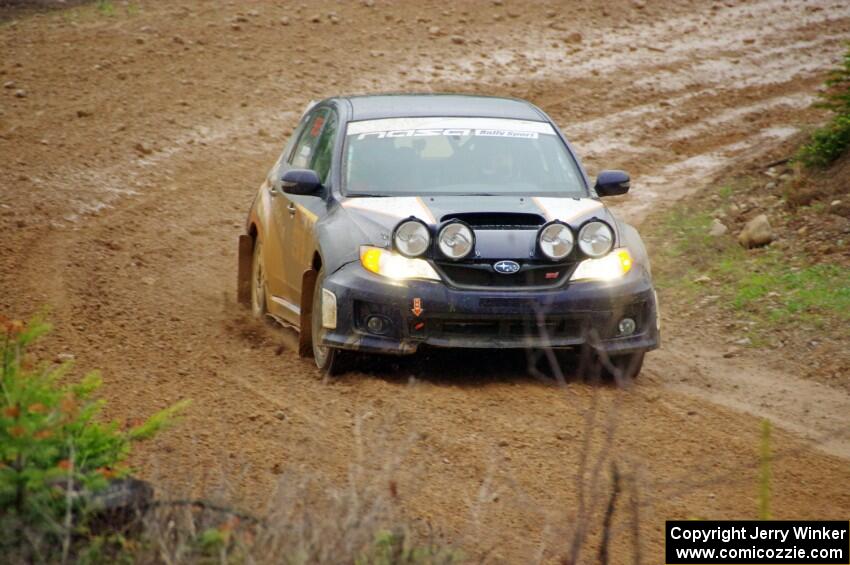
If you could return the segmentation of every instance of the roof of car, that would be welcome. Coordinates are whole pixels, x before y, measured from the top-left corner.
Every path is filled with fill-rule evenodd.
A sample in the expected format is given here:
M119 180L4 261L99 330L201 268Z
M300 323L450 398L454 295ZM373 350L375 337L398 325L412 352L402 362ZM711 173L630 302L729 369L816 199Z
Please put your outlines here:
M401 117L490 117L539 121L548 121L547 117L535 106L523 100L506 98L456 94L388 94L344 97L352 105L351 121Z

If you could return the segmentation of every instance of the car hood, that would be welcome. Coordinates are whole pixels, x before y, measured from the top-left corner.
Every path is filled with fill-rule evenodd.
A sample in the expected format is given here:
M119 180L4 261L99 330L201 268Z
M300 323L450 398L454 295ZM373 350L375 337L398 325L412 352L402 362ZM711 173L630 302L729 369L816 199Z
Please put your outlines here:
M583 223L593 218L608 221L617 232L616 220L599 200L591 198L492 196L435 196L431 197L361 197L344 199L341 204L347 218L355 225L365 241L374 245L385 246L389 244L393 229L402 219L414 217L435 228L446 219L456 218L466 221L473 227L476 237L476 256L480 259L527 259L536 253L536 226L520 225L536 219L537 224L558 219L576 229Z

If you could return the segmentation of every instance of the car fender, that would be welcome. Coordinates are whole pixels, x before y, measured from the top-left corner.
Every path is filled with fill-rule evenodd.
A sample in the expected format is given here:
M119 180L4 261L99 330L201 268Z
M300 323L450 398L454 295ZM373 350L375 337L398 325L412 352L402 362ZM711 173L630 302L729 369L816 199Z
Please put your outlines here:
M334 273L346 265L359 260L359 245L375 244L375 235L371 236L355 222L346 211L332 200L327 214L316 222L313 229L314 252L310 268L302 273L302 290L300 300L299 339L298 351L301 356L308 356L312 349L312 307L316 281L319 269L323 268L326 276Z
M348 263L359 261L359 250L361 245L382 245L380 230L376 228L370 234L361 225L354 221L350 213L345 210L343 206L334 205L329 210L327 215L319 220L315 225L314 238L317 248L326 276L331 275Z

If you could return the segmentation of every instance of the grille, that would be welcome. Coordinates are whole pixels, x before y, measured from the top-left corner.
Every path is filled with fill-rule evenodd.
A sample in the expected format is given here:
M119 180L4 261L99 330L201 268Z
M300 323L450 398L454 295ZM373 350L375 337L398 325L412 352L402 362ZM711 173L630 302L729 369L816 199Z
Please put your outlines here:
M531 311L541 307L540 302L534 300L517 298L506 298L502 297L492 298L487 297L479 299L479 306L483 308L525 308Z
M575 264L536 264L530 263L523 265L519 272L512 274L505 274L497 273L493 268L493 262L473 262L457 263L437 262L437 266L452 286L473 288L480 287L513 288L526 289L531 287L540 288L553 288L561 286L574 269Z
M617 322L623 317L627 316L635 319L637 327L634 335L638 335L646 331L649 303L645 302L637 302L612 311L600 311L554 315L547 315L540 321L534 314L535 307L529 303L528 315L483 315L473 316L454 314L440 314L426 318L428 334L448 338L461 337L524 338L529 337L536 338L545 335L551 338L586 339L592 334L601 339L610 339L618 336ZM511 301L510 297L491 300ZM484 306L483 300L490 300L482 298L480 305Z
M547 318L542 323L533 318L500 318L466 318L462 319L444 318L428 319L428 325L431 333L445 337L461 337L465 336L507 338L539 337L544 334L553 337L571 337L580 338L582 331L582 321L574 318Z

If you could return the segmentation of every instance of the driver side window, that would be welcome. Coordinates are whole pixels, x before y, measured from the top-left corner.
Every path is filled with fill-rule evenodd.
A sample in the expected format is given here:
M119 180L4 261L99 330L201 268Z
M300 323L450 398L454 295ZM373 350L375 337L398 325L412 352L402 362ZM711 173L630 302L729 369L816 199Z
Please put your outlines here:
M303 130L290 158L290 164L292 168L304 169L310 167L318 141L330 112L328 108L323 108L316 111L309 120L306 126Z
M327 116L322 133L314 146L313 157L311 163L311 167L317 174L323 185L325 185L331 166L334 144L335 144L337 128L337 120L335 112L330 111Z

